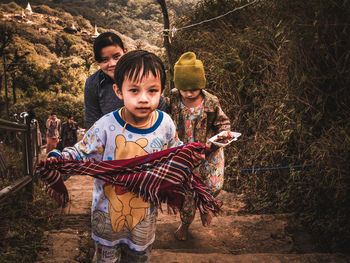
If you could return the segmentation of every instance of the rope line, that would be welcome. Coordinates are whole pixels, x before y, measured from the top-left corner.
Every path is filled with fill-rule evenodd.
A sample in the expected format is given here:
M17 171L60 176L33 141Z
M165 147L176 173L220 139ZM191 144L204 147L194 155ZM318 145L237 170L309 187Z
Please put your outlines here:
M289 166L284 166L268 168L259 168L243 169L239 169L242 171L260 171L277 170L288 169L299 168L310 167L315 165L313 164L307 164L303 165L299 165Z
M262 0L253 0L255 1L246 4L242 6L235 8L234 9L227 12L226 13L213 18L204 20L200 22L192 24L178 28L168 29L164 29L160 31L155 33L156 34L158 34L164 32L171 32L173 37L174 35L174 33L179 30L185 29L199 25L216 20L225 16L229 14L237 11L261 1Z

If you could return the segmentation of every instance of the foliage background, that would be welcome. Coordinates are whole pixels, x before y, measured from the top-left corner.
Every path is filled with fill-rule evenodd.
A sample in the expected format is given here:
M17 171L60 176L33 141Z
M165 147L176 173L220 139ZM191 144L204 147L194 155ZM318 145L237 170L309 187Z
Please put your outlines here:
M35 0L30 5L45 5L50 7L58 12L66 12L75 17L88 20L94 27L95 23L99 28L104 28L113 29L135 40L144 40L158 46L162 46L162 40L156 32L158 32L163 29L163 18L160 7L156 0L80 0ZM190 12L199 0L166 0L169 15L180 17ZM16 0L15 2L23 6L27 6L28 0ZM5 0L5 2L11 2L11 0Z
M209 91L217 95L221 102L222 107L232 121L232 129L243 133L242 137L231 146L226 148L226 189L232 191L243 191L250 200L252 211L295 212L302 219L324 251L346 251L350 244L349 168L350 132L349 84L350 77L349 52L350 40L349 35L350 7L347 1L275 1L260 1L256 4L215 21L178 32L173 40L174 55L177 59L184 51L194 51L205 65ZM222 14L246 3L248 1L210 0L203 0L192 15L187 18L175 21L179 25L188 25ZM301 165L301 169L276 169L274 168ZM261 171L250 171L254 168L265 168Z

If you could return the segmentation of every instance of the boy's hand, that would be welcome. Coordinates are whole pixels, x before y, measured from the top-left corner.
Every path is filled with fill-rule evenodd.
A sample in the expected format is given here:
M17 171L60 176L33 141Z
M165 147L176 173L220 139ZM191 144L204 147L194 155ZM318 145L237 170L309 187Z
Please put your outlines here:
M37 167L39 170L40 178L44 181L46 185L46 189L47 193L51 196L64 208L69 200L69 198L67 189L65 186L62 178L58 170L55 169L55 165L53 165L59 163L59 157L57 156L53 156L49 157L45 160L40 162Z

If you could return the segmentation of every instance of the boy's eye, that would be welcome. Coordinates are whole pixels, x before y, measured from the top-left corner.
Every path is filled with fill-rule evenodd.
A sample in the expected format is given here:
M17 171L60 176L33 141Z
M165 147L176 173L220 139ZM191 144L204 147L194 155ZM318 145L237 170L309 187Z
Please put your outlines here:
M151 89L150 92L152 93L156 93L160 90L156 89Z
M115 60L119 60L120 56L121 55L117 54L113 56L114 61Z
M102 58L101 62L107 62L109 60L106 58Z

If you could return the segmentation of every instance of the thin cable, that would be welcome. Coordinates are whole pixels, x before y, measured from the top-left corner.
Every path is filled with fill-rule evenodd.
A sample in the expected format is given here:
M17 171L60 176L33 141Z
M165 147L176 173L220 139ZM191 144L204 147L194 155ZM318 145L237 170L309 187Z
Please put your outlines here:
M260 171L277 170L288 169L299 168L310 167L315 165L313 164L306 164L304 165L285 166L278 167L266 168L260 168L244 169L239 169L242 171Z
M223 17L229 14L237 11L254 4L262 0L254 0L254 1L242 6L235 8L234 9L229 11L226 13L210 19L204 20L200 22L188 25L183 27L170 29L164 29L158 32L157 32L153 34L158 34L164 32L172 32L172 37L176 31L189 28L195 26L215 20Z
M223 17L229 14L242 9L246 7L256 3L257 2L261 0L255 0L252 2L247 4L240 7L238 7L224 14L210 19L204 20L200 22L186 26L178 28L176 29L179 30L186 29L194 26L201 25L201 24L209 22Z

